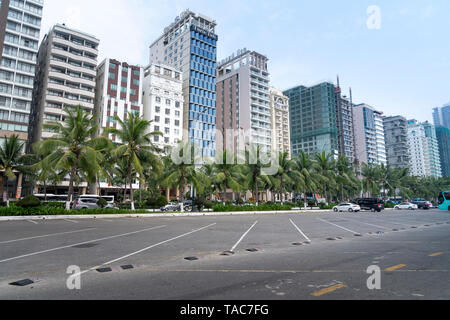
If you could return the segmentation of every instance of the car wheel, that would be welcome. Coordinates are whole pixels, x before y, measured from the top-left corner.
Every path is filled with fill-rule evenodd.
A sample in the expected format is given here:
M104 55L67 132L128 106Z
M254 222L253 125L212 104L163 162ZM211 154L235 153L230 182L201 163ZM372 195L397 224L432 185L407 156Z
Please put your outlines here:
M335 211L333 212L338 212L338 209L336 208L332 209Z
M354 212L354 210L350 208L348 211L350 212Z
M415 209L411 207L409 207L409 211L410 209L411 211Z
M372 213L375 213L376 211L373 207L371 210Z

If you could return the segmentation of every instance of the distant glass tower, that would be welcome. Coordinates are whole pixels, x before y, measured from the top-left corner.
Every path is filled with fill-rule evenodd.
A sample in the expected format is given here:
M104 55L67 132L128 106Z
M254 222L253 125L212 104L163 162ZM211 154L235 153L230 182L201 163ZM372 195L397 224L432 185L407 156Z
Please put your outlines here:
M150 47L150 63L164 64L175 67L182 72L184 103L184 137L201 148L203 157L214 157L216 153L216 92L217 60L217 43L218 37L215 33L216 22L206 16L186 10L169 26L165 29L163 34Z
M436 129L436 133L439 149L441 161L441 165L442 171L443 176L450 177L450 129L442 126L437 126Z
M450 103L442 107L433 109L433 118L435 126L442 126L447 128L450 129Z

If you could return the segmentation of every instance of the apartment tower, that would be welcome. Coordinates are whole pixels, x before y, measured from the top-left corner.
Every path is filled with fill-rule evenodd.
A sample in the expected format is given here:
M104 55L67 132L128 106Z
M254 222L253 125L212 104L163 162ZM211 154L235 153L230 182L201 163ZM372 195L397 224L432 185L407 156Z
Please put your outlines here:
M387 162L390 167L395 168L408 168L410 164L410 156L408 140L408 122L405 117L399 116L393 116L389 117L385 117L383 121L385 133L386 150L387 156Z
M270 90L271 112L272 116L272 150L283 153L287 152L289 154L289 158L291 158L290 128L289 109L289 98L285 96L281 90L271 87Z
M5 136L9 137L14 134L19 136L20 139L25 142L28 138L28 131L29 117L32 101L33 87L35 74L42 14L43 6L43 0L0 0L0 138L0 142Z
M267 57L254 51L243 49L221 62L218 68L217 101L217 128L223 139L223 143L218 146L218 150L228 150L234 153L241 151L249 144L260 146L262 151L268 152L272 151L272 120L269 85L268 61Z
M202 151L203 157L207 158L214 157L216 153L216 91L217 45L218 37L215 32L216 25L215 21L201 14L196 14L187 10L178 16L175 20L150 47L150 64L162 64L174 67L182 73L184 104L183 110L184 118L183 128L184 132L183 138L197 145Z
M44 38L40 46L38 56L38 69L36 75L36 83L34 87L33 99L29 132L29 140L31 144L53 136L51 132L43 130L43 125L46 120L59 121L65 121L64 107L82 106L87 111L93 113L95 94L97 61L99 40L91 35L76 30L70 29L64 25L56 24Z

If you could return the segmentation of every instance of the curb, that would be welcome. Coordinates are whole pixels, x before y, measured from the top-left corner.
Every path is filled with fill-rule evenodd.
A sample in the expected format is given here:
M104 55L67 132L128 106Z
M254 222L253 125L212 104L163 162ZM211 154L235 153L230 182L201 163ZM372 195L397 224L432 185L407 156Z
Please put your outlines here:
M255 215L280 214L318 213L331 212L328 210L317 210L311 211L302 210L300 211L276 211L232 212L219 212L189 213L178 213L156 214L148 213L150 214L128 214L106 215L69 215L47 216L14 216L0 217L0 221L12 221L35 220L52 220L75 219L92 219L137 218L153 218L176 217L190 217L213 216L232 216Z

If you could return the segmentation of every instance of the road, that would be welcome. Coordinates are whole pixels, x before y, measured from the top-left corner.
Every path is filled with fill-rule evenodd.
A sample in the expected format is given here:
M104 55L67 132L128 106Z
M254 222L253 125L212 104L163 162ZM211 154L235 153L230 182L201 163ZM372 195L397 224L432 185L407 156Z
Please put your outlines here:
M450 299L450 212L431 211L386 211L382 213L318 213L170 218L22 221L0 222L0 299L94 299L243 300L392 299ZM367 283L369 266L376 266L381 270L379 290L369 290ZM69 266L79 266L74 272L79 277L81 289L69 290L67 284ZM22 280L30 280L34 282L22 287L10 284ZM70 278L68 284L77 285L76 278Z

